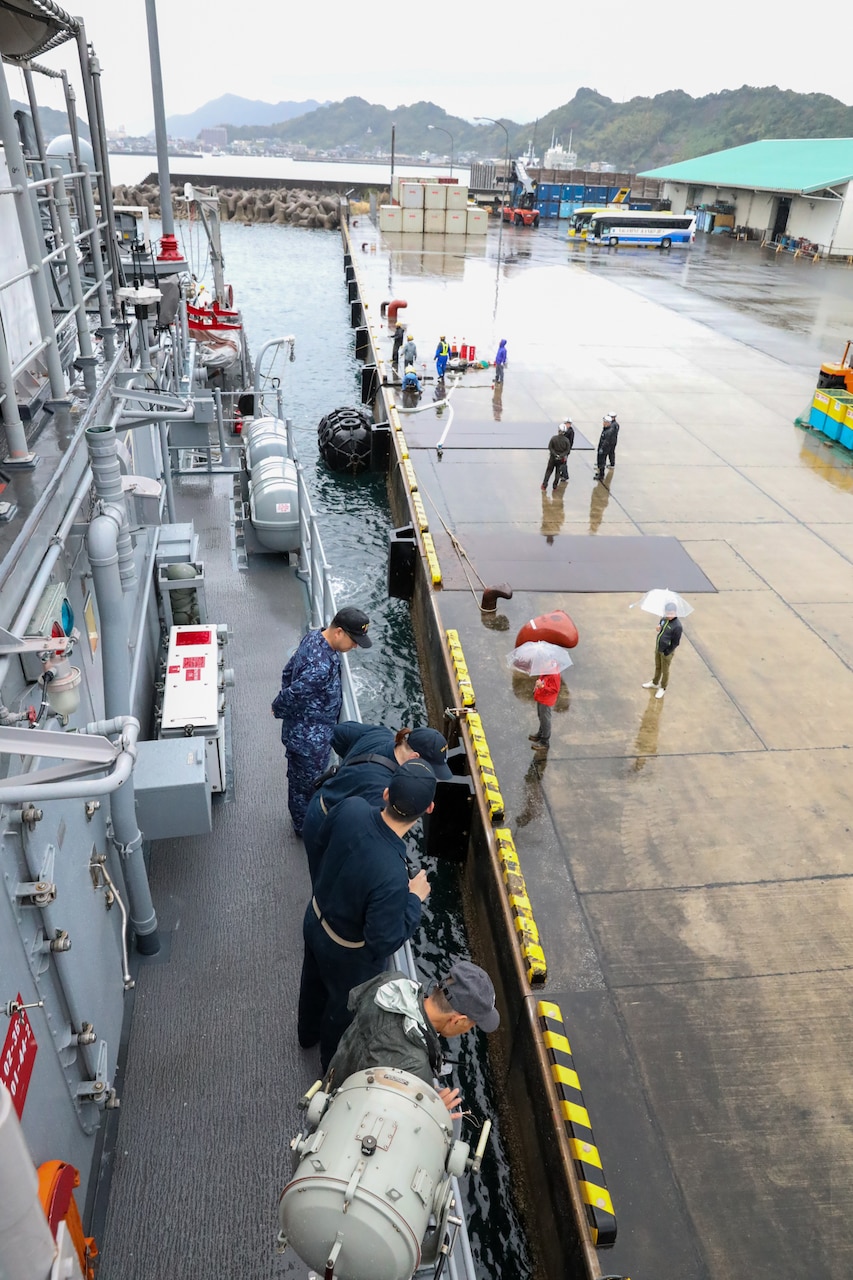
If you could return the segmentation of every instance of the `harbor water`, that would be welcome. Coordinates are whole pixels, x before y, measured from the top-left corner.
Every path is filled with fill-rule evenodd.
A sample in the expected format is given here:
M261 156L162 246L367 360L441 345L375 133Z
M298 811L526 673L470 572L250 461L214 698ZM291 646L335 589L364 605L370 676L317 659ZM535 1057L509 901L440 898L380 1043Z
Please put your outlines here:
M360 377L344 283L341 241L337 234L289 227L227 224L222 227L225 274L243 311L250 348L256 350L271 337L294 334L296 359L276 365L271 374L282 378L285 412L294 424L298 449L315 506L339 604L355 603L370 614L373 648L350 659L363 720L398 726L423 723L426 716L408 604L386 596L387 541L391 521L383 475L343 476L332 474L318 458L316 424L332 409L360 404ZM482 1280L501 1274L522 1278L530 1274L528 1254L520 1226L497 1114L495 1088L480 1032L450 1043L450 1058L459 1058L458 1073L465 1109L473 1112L472 1125L489 1116L495 1121L490 1148L478 1178L463 1180L473 1254ZM425 980L437 977L453 960L468 956L454 868L425 861L432 887L424 928L415 940L416 962ZM192 229L180 223L176 231L189 262L200 262ZM269 687L271 698L289 653L270 652ZM275 730L270 730L270 749L276 750ZM294 929L300 928L301 908L293 920Z

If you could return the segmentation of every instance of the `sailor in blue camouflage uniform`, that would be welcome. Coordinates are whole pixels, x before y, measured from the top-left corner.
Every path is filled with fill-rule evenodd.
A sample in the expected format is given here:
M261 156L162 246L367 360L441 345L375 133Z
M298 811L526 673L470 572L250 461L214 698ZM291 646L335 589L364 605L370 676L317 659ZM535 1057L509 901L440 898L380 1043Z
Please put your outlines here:
M321 834L326 816L343 800L352 796L360 796L376 807L382 807L384 793L397 769L410 760L420 758L427 763L438 781L450 779L453 775L446 762L447 742L443 735L431 727L403 728L396 731L385 726L346 721L335 725L330 745L342 761L334 774L313 793L304 819L303 836L312 884L316 881L323 845Z
M295 833L301 837L306 810L313 793L315 780L324 770L328 762L332 735L340 714L342 703L340 655L356 647L369 648L372 643L367 634L370 618L362 611L351 606L340 609L325 630L308 631L282 672L281 689L272 704L273 715L282 721L281 739L287 751L288 805Z

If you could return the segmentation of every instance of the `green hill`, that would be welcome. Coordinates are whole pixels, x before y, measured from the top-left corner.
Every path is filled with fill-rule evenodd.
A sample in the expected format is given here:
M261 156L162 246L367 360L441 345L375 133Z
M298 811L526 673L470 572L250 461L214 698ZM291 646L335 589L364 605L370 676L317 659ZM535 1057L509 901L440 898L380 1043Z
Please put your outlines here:
M772 86L762 88L744 87L696 98L678 90L618 103L590 88L580 88L573 99L537 121L522 125L505 119L511 157L523 153L532 139L538 156L548 148L553 132L567 146L570 135L581 169L596 161L609 162L618 170L640 170L765 138L853 137L853 109L828 95L797 93ZM321 107L291 121L270 125L229 127L229 140L274 137L286 144L302 144L312 149L345 148L364 155L389 153L392 123L396 126L397 154L415 156L425 151L446 155L450 146L445 134L427 129L431 123L452 133L455 157L487 158L504 155L504 130L451 116L432 103L420 102L391 110L353 97Z
M651 98L638 97L618 104L592 90L580 89L573 100L540 120L537 129L537 146L545 147L553 129L565 142L573 131L573 148L578 152L580 165L593 160L608 160L618 168L637 171L768 138L853 137L853 108L824 94L801 94L771 86L762 88L746 86L695 99L681 91L670 91Z

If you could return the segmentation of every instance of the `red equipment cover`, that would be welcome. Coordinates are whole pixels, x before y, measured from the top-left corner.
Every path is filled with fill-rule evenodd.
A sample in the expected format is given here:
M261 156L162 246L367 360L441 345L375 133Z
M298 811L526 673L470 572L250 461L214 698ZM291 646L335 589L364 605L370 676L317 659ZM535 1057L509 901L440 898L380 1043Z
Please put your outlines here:
M579 638L577 628L568 614L560 609L544 615L540 615L524 624L516 636L515 647L529 641L543 640L567 648L574 648L578 643Z

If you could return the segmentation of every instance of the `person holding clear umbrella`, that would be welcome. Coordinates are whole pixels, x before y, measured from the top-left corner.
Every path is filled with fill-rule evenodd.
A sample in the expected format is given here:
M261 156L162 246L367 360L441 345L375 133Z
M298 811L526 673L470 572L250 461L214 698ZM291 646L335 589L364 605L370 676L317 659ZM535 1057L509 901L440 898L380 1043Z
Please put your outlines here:
M536 733L529 735L532 749L547 750L550 744L552 717L552 710L557 700L561 685L561 674L557 671L543 673L537 678L534 688L534 699L536 703L539 723L539 728Z
M678 609L677 602L671 599L664 604L664 617L660 618L655 645L655 673L652 681L645 682L642 687L656 690L655 696L658 700L664 697L668 684L670 667L674 653L681 640L683 629L680 619L677 615Z
M564 647L544 641L534 641L520 644L507 655L507 665L512 669L536 677L534 693L539 719L539 730L534 734L528 735L533 749L547 749L550 744L552 712L561 688L561 672L572 665L572 659Z

